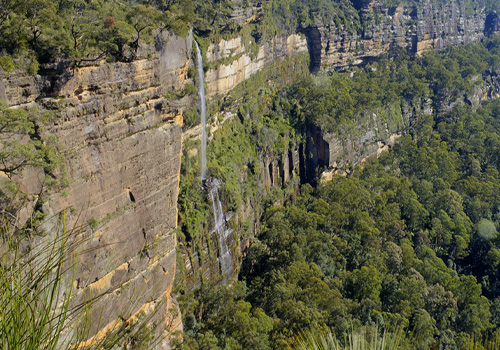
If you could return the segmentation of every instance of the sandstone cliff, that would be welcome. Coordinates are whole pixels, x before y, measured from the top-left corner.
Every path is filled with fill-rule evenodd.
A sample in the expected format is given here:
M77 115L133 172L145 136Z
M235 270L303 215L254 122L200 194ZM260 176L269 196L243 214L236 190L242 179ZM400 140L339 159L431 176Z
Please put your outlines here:
M428 0L407 5L401 5L395 8L386 8L375 0L359 10L362 21L362 29L354 32L349 32L333 23L317 23L317 26L303 29L308 35L311 55L314 59L316 68L321 65L335 68L366 63L383 54L398 48L403 48L410 52L418 55L427 50L438 50L450 45L464 44L479 40L484 37L486 19L487 15L484 10L479 8L474 11L467 10L464 5L457 1L438 3ZM490 23L497 23L491 18Z
M222 40L209 46L207 52L207 58L210 63L218 63L218 61L223 61L215 68L210 69L206 72L207 98L227 93L238 84L245 80L269 64L273 64L287 57L303 52L307 52L307 43L304 37L297 34L292 34L288 36L275 36L272 41L265 43L259 46L256 54L252 55L242 41L242 37L238 37L228 40ZM223 62L228 59L232 61L228 63Z
M99 63L76 69L56 67L42 75L31 77L19 72L10 75L2 74L0 82L0 99L17 108L35 107L52 110L56 116L45 132L56 137L59 145L64 148L70 184L64 193L46 189L44 170L31 168L14 179L29 200L28 206L19 213L19 226L23 225L37 205L51 218L45 227L48 236L55 229L60 212L65 210L68 226L77 221L84 226L80 235L86 239L85 253L79 256L81 266L76 277L75 296L82 297L84 291L107 293L96 306L105 318L93 324L92 335L119 318L121 305L133 304L132 312L158 310L153 322L175 328L177 322L168 311L171 306L170 293L174 279L177 214L177 200L182 141L182 111L193 102L193 96L177 98L185 84L192 40L166 35L154 48L144 49L140 59L127 63ZM481 39L485 32L494 33L500 28L498 16L480 10L472 14L456 2L446 5L436 5L426 1L415 5L386 9L374 2L359 10L364 19L363 29L353 33L331 23L319 23L286 35L277 35L271 41L259 44L255 53L238 37L212 43L205 54L211 67L206 73L207 94L209 98L231 93L235 87L265 68L283 59L305 52L309 52L312 72L323 66L333 69L363 63L399 47L418 54L428 49L435 49ZM409 116L404 110L398 115L382 115L377 111L366 117L358 132L353 133L346 126L341 135L324 135L318 127L309 130L314 142L277 154L262 154L259 159L264 188L281 185L299 173L306 174L305 153L312 153L314 166L323 165L333 170L350 161L356 162L387 147L409 122ZM262 5L257 4L246 9L235 9L234 17L242 26L262 16ZM498 83L477 95L498 96ZM207 260L187 269L192 270L204 264L201 275L210 273L208 266L213 262Z
M13 107L34 107L52 110L55 117L45 129L46 136L54 136L65 157L70 185L64 192L51 190L45 186L43 170L30 168L14 179L31 202L28 209L38 205L49 218L44 224L45 236L35 238L41 240L51 237L57 229L60 213L65 212L66 226L83 225L78 235L85 240L78 258L74 296L75 302L86 296L104 293L95 306L91 321L91 335L122 317L142 311L157 311L152 322L159 325L158 332L166 328L178 326L179 320L174 320L167 308L172 307L170 297L175 271L175 258L177 214L177 198L182 140L182 110L192 102L192 97L173 98L185 85L187 67L189 63L192 40L165 34L155 48L149 47L149 58L138 59L129 63L107 63L102 61L90 66L72 69L56 67L42 75L31 77L18 72L3 76L0 82L0 98ZM24 210L19 226L23 225L31 213Z
M325 23L318 19L315 25L297 29L297 33L281 36L275 36L272 40L260 44L255 52L251 52L240 37L214 42L208 48L206 54L208 62L217 66L206 71L207 97L211 97L227 93L239 83L245 80L268 64L275 62L285 56L308 51L311 60L310 69L315 73L322 67L329 69L335 69L367 63L386 53L393 52L400 47L418 55L427 50L439 50L451 45L464 44L479 40L486 34L497 33L500 21L496 13L488 13L482 8L471 10L457 1L442 3L436 3L429 0L402 5L395 8L387 8L374 0L358 10L362 26L359 30L349 31L333 22ZM261 20L264 14L261 3L255 3L252 7L234 9L235 19L241 26Z

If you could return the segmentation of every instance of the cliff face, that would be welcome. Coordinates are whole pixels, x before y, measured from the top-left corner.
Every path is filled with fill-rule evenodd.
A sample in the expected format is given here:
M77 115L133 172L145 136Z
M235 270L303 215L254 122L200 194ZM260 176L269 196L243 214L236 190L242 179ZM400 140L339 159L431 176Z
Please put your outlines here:
M346 67L368 63L386 53L395 53L399 49L405 49L412 54L419 55L428 50L439 50L451 45L465 44L482 39L486 35L498 33L500 20L496 13L487 13L481 9L472 10L457 2L443 3L432 2L428 0L410 5L401 5L395 8L385 8L375 0L358 9L364 28L354 32L349 32L333 23L324 23L317 21L316 25L300 29L306 34L311 62L311 71L316 72L322 67L329 69L342 69ZM345 126L341 128L338 133L325 133L317 126L310 127L308 131L309 141L305 146L309 157L304 157L305 179L317 166L326 168L322 180L329 180L334 173L344 174L350 167L360 163L368 156L378 155L392 145L397 137L408 128L415 112L403 107L396 114L392 111L373 111L359 118L356 128ZM440 104L439 109L447 109L457 103L468 103L477 106L483 99L496 98L498 91L498 80L495 72L485 78L482 85L463 101L450 100ZM421 112L425 114L433 113L430 101L427 106L422 106Z
M206 93L208 98L227 93L237 85L265 67L269 64L276 64L276 62L285 58L307 51L307 43L305 38L297 34L293 34L288 36L277 36L271 41L260 45L256 53L250 53L248 48L244 44L241 37L237 37L229 40L223 40L208 47L207 54L208 62L217 66L206 72L205 79L207 87ZM227 59L231 62L226 63Z
M405 48L407 51L418 55L427 50L433 49L438 50L450 45L464 44L479 40L484 37L487 14L481 9L473 11L467 9L456 1L444 4L432 2L428 0L409 6L400 5L396 8L384 8L375 0L359 10L363 23L363 28L355 32L350 33L332 23L317 23L316 27L305 28L308 35L312 54L317 68L321 65L332 67L339 67L362 64L368 62L385 53L398 48ZM490 32L494 32L497 21L492 17L486 29Z
M416 114L423 114L428 115L433 112L429 102L417 111L407 106L402 108L393 108L392 110L368 111L363 115L358 117L355 126L345 124L337 133L324 133L320 127L311 127L308 131L311 141L307 143L307 148L312 157L307 160L307 167L315 169L319 166L327 170L322 173L321 181L329 181L334 174L346 175L355 166L361 164L368 156L378 156L394 144L397 138L407 131Z
M154 47L144 50L142 58L128 63L99 63L76 69L56 67L45 75L33 77L18 72L0 77L0 99L12 107L48 109L54 112L55 117L44 132L55 137L64 149L70 184L64 193L46 188L43 169L29 168L14 178L29 202L18 214L18 226L23 226L37 206L50 217L44 228L49 237L55 233L60 212L64 211L68 227L77 222L83 226L79 236L84 242L79 258L75 287L75 302L82 299L84 292L108 293L98 301L91 335L117 320L125 307L129 307L132 314L140 311L159 311L151 322L162 325L159 330L175 328L179 323L167 309L173 306L170 297L175 271L177 201L182 141L182 111L193 102L193 96L181 97L189 64L192 40L166 35ZM360 10L365 24L362 30L351 34L331 23L318 23L314 26L300 29L303 33L276 37L252 50L240 37L211 44L206 53L211 68L206 72L207 97L211 98L229 93L239 84L270 65L303 52L309 52L312 72L324 65L334 68L363 63L400 46L417 54L429 49L436 49L480 39L485 33L499 32L500 22L496 14L470 13L456 2L449 5L434 5L427 1L413 6L384 9L375 2ZM356 130L342 129L339 134L325 134L317 126L308 131L314 142L287 150L282 154L262 154L259 158L264 188L282 185L299 174L306 180L307 169L319 165L334 171L346 164L355 163L388 147L409 123L411 115L404 110L393 116L378 110L366 116ZM262 16L262 7L258 5L245 9L235 9L234 17L242 26ZM210 260L192 259L198 261L192 267L187 259L187 270L201 270L205 276L219 271ZM474 100L498 95L500 85L496 83L476 96ZM239 242L227 244L242 249ZM313 154L307 161L306 154Z
M367 63L384 54L401 48L418 55L427 50L439 50L451 45L464 44L482 39L484 35L498 32L500 21L496 13L487 13L482 9L471 10L456 1L444 4L427 1L394 8L387 8L379 4L377 0L373 1L358 10L363 27L356 31L348 31L342 26L337 26L335 22L323 23L317 19L316 25L297 29L302 35L276 36L270 41L262 44L253 52L245 45L241 37L220 41L209 46L206 55L209 63L216 67L206 71L207 97L228 93L232 88L269 64L288 56L301 52L308 52L310 57L310 70L317 73L322 66L334 69ZM240 25L261 20L263 14L262 3L257 3L250 7L244 8L235 7L234 20Z
M47 236L52 236L57 229L60 212L65 211L66 227L77 223L83 226L77 238L84 239L77 262L78 269L75 286L75 302L90 294L106 293L97 303L91 319L91 335L126 314L130 315L140 311L158 311L153 322L160 325L159 331L176 325L167 309L174 277L176 237L173 231L177 224L177 199L182 139L182 110L192 102L192 98L171 99L165 98L184 87L192 40L166 35L156 49L150 48L150 59L141 59L128 63L99 63L95 65L76 69L63 69L44 76L30 77L19 74L4 76L0 84L0 98L13 107L34 107L53 110L55 117L46 128L46 133L57 138L57 143L63 148L71 184L64 192L49 190L44 187L44 173L39 169L28 169L20 176L14 179L32 202L44 203L42 207L49 219L44 225ZM31 214L26 212L19 225Z

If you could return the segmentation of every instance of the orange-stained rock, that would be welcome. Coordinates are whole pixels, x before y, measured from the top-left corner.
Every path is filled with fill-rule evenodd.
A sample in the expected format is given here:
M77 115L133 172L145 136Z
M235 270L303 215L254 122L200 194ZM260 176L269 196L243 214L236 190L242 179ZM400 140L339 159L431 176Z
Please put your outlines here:
M192 96L181 99L167 98L184 87L192 42L192 37L184 39L165 33L162 45L153 50L149 59L139 59L131 62L99 63L93 66L59 69L46 76L26 76L20 71L0 78L0 98L14 108L30 106L54 111L55 118L45 127L44 136L55 136L58 145L64 152L70 185L65 191L47 188L43 186L44 175L31 171L14 179L30 198L39 194L44 201L43 210L50 218L43 226L47 234L44 238L36 237L34 244L38 245L53 236L58 227L59 213L65 211L66 226L82 225L75 234L75 239L82 239L75 262L77 267L73 293L73 303L78 303L93 295L104 294L97 301L91 314L90 336L103 336L102 331L114 325L121 318L131 317L141 311L156 309L160 319L170 318L166 306L166 292L171 290L174 281L178 190L182 139L182 112L192 104ZM25 220L30 216L23 212L21 219ZM164 325L156 331L163 335Z

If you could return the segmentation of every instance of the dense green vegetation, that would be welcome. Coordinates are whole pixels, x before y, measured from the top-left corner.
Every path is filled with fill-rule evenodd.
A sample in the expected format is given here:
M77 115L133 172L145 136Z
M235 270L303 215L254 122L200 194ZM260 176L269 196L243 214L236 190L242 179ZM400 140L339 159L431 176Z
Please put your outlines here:
M282 93L283 99L279 107L289 118L294 128L305 130L308 124L316 124L328 131L338 131L338 126L355 120L368 111L380 111L384 110L388 113L396 114L409 108L415 108L420 111L428 106L440 110L446 109L460 97L472 95L475 88L483 82L483 73L487 82L492 78L488 76L489 71L495 72L500 68L498 39L491 39L483 45L473 45L447 49L439 56L432 54L410 60L406 53L402 51L389 61L386 56L366 69L355 69L349 74L334 74L328 78L315 78L307 76Z
M226 152L236 143L252 142L254 135L234 126L265 119L275 129L291 130L297 142L306 142L308 126L314 124L345 137L346 125L357 124L375 111L401 121L400 128L405 134L389 152L368 160L348 177L339 177L315 187L303 183L298 193L284 192L275 186L263 202L264 208L257 236L245 255L238 280L224 286L206 279L193 295L181 286L179 299L183 308L185 336L184 349L285 349L302 331L327 326L342 340L346 333L363 326L381 332L401 327L414 335L410 338L416 348L464 349L474 340L478 346L486 339L498 339L500 326L500 289L498 273L500 262L500 242L497 231L500 224L500 122L500 100L485 101L477 105L478 88L492 83L498 71L500 40L494 38L483 43L448 49L444 52L411 59L402 54L350 72L301 79L288 88L273 92L268 99L259 99L259 109L226 126L235 133L233 139L223 135ZM212 175L247 154L243 153L213 163ZM264 129L262 145L277 143ZM230 209L238 212L245 201L230 202ZM201 205L205 199L199 197L190 205ZM257 181L262 181L262 171L255 173Z
M374 20L362 10L370 2L362 0L275 0L262 2L242 0L123 0L22 0L0 0L0 45L2 52L0 67L3 71L10 72L16 67L35 75L44 63L53 63L65 59L76 66L87 64L101 59L126 61L147 56L147 52L139 50L147 44L154 45L154 37L162 32L170 32L185 37L192 28L201 43L209 39L216 42L221 38L241 36L250 54L258 43L266 42L277 34L290 34L321 23L334 23L336 27L351 33L357 32ZM490 0L475 1L467 0L465 6L474 12L476 8L496 9L498 2ZM385 0L381 5L390 8L395 6L402 1ZM262 14L252 17L254 6L262 6ZM235 8L242 14L242 18L234 18Z
M185 36L188 30L188 19L193 13L191 1L116 1L102 0L90 1L28 0L24 1L2 0L0 10L0 47L13 58L19 66L36 73L38 62L46 62L67 57L77 63L96 60L105 57L125 60L135 58L140 43L152 41L152 31L166 30ZM6 65L2 63L2 69L7 70Z
M411 339L405 337L400 327L391 332L385 330L380 336L376 330L369 327L364 327L358 331L354 331L348 334L347 339L346 338L343 345L329 329L319 329L304 332L297 336L295 341L291 344L291 349L298 350L361 350L363 349L378 350L414 349L416 347L412 345Z
M209 36L212 40L237 34L243 37L247 45L269 39L277 33L294 33L297 28L313 24L315 19L320 17L326 21L335 20L339 26L343 23L349 30L356 30L359 26L358 14L349 1L338 1L325 0L308 3L301 1L277 0L263 4L263 15L258 24L254 22L242 27L242 23L232 18L233 8L249 9L256 4L252 1L230 0L142 0L138 1L96 0L92 1L48 0L28 0L24 1L2 0L0 4L0 45L4 56L0 58L0 67L5 71L10 72L16 67L24 69L32 74L36 73L40 67L38 62L45 63L66 58L78 65L102 59L127 61L137 57L140 45L147 43L152 44L154 35L164 31L186 36L190 28L194 30L200 41Z
M252 234L250 221L245 221L244 217L253 215L243 215L245 210L261 210L264 198L260 193L267 191L261 179L262 170L264 166L262 154L278 157L284 156L290 146L299 142L293 129L285 119L268 116L271 102L279 86L296 79L296 75L306 74L307 68L307 58L305 54L281 61L276 67L267 67L236 87L229 98L222 100L211 106L211 115L215 115L216 110L236 113L237 117L231 122L224 123L213 137L208 146L208 175L223 180L220 196L226 210L230 210L240 216L240 220L232 220L243 229L239 231L242 236L246 237ZM189 155L190 149L199 145L189 139L183 150L183 158L181 164L181 178L179 196L179 217L181 225L180 235L190 249L201 249L200 242L208 233L209 228L205 223L209 222L211 205L209 203L200 178L199 155ZM197 112L190 111L191 118L197 119ZM252 86L266 86L257 90ZM238 110L231 110L235 106L239 106Z

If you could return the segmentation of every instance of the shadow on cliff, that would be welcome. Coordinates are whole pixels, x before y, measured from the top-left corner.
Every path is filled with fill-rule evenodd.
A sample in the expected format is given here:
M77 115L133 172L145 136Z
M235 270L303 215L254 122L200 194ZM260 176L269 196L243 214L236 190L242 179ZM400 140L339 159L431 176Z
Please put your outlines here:
M57 96L59 92L66 83L74 77L74 69L71 69L73 65L71 60L67 59L61 59L48 62L42 65L39 73L43 78L43 82L40 93L41 92L39 97Z
M492 11L487 16L486 15L484 32L485 36L495 35L500 33L500 18L497 12L496 11Z
M310 56L309 71L314 74L315 74L320 70L321 66L321 52L322 48L321 41L321 33L317 27L307 26L309 27L297 29L297 32L302 33L306 36L307 43L309 55Z

